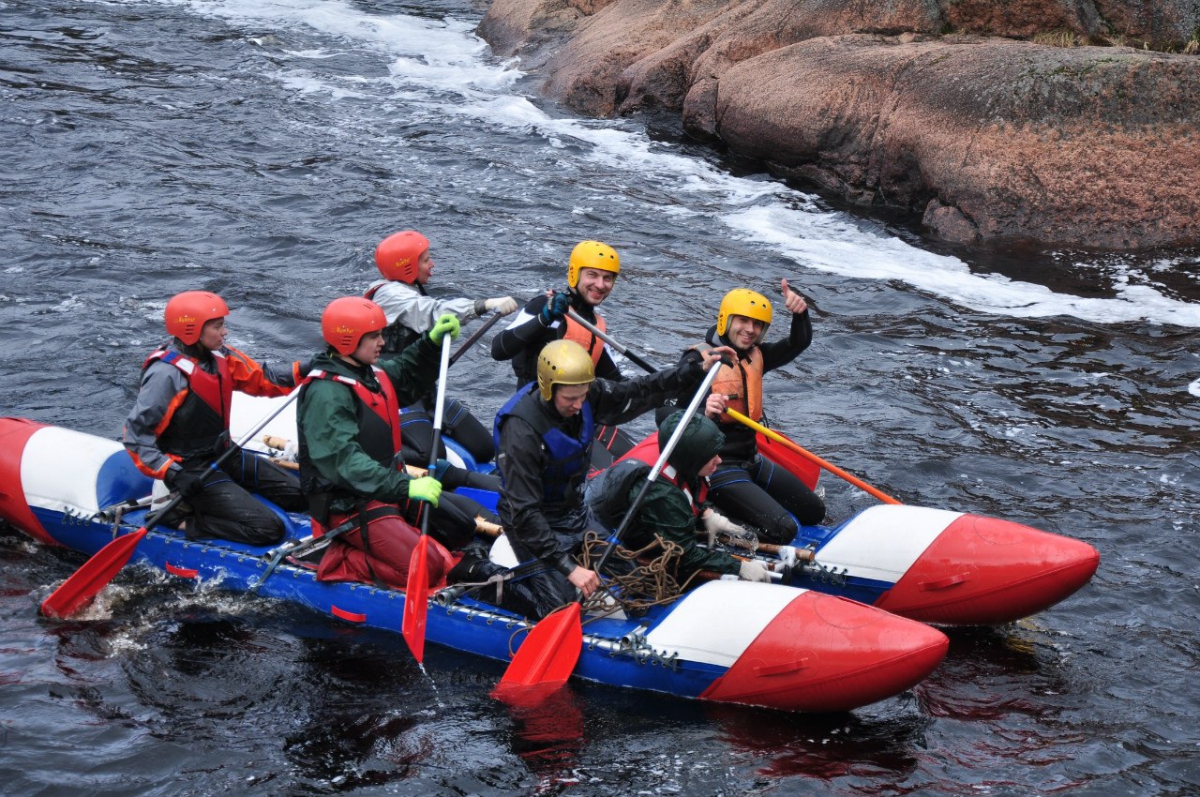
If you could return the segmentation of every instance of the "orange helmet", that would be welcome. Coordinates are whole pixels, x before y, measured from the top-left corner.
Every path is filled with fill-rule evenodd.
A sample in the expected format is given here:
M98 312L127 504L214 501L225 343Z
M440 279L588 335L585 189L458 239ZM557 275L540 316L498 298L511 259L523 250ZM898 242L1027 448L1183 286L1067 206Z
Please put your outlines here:
M418 274L418 260L428 249L430 244L426 237L412 229L392 234L383 240L377 247L375 254L376 264L384 279L400 281L411 285L416 281Z
M169 300L166 306L164 315L167 332L187 345L193 345L199 340L204 324L209 321L227 316L230 312L227 304L216 294L205 291L186 291L176 295Z
M327 306L322 316L322 333L324 340L340 354L347 356L354 354L364 334L384 329L387 325L385 314L381 307L375 303L362 297L343 297L334 300Z

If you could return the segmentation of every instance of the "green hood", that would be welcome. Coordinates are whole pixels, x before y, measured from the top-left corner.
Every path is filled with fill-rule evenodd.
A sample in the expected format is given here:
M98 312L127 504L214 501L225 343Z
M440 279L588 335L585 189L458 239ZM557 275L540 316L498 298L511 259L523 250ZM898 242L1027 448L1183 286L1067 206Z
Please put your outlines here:
M695 484L698 478L697 474L719 451L724 443L724 436L715 423L705 416L698 414L693 416L667 461L689 484ZM658 438L660 450L665 446L685 414L681 411L676 411L662 421L659 427Z

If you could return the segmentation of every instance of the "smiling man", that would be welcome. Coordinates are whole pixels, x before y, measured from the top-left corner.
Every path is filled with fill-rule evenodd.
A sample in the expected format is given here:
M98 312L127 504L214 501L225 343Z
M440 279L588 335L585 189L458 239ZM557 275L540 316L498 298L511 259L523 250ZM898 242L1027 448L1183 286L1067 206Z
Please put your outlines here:
M713 346L731 346L737 353L736 367L724 371L713 385L705 406L705 414L718 423L726 441L719 451L722 462L709 480L709 499L725 513L759 529L764 542L790 544L799 530L797 524L810 525L819 523L826 515L823 500L792 474L759 455L755 431L724 414L728 407L759 423L763 417L763 375L792 361L810 345L813 333L807 302L782 279L780 287L791 322L788 336L783 340L764 342L773 318L772 303L763 295L743 287L728 292L721 302L716 325L710 328L705 339ZM684 354L684 361L697 357L693 349Z
M554 340L567 339L580 343L592 361L595 374L604 379L620 381L623 377L601 340L568 316L568 311L573 309L583 318L602 331L606 330L605 321L596 309L611 293L620 271L620 259L615 250L607 244L591 240L581 242L574 247L569 260L566 292L548 291L528 302L506 330L495 336L492 342L492 356L497 360L511 362L520 389L537 379L537 357L544 346Z

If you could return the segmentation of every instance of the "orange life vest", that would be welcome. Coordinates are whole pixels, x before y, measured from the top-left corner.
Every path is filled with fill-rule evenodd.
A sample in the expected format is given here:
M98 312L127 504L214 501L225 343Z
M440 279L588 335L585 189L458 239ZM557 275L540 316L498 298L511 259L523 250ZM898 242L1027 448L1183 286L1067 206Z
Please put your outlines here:
M604 342L580 324L568 316L563 319L566 325L566 331L563 339L571 340L581 345L591 357L594 365L598 365L604 350ZM606 324L603 318L598 312L594 312L595 318L594 326L601 332L606 332Z
M755 422L762 421L762 406L763 360L761 350L756 345L745 358L740 355L735 368L723 368L712 384L712 392L726 395L728 407L745 415Z

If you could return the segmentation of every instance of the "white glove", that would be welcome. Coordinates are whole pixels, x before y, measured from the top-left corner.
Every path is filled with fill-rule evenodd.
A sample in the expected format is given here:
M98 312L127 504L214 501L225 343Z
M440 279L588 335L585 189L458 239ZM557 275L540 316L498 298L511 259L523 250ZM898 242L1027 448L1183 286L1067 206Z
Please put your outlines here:
M704 527L708 534L708 546L713 548L719 534L728 534L733 544L737 545L739 540L755 539L751 532L710 508L701 516Z
M484 305L486 310L498 310L502 316L510 314L518 309L518 305L515 299L510 296L485 299Z
M740 579L754 582L771 583L770 573L763 565L756 561L752 560L742 561L740 565L739 575Z

